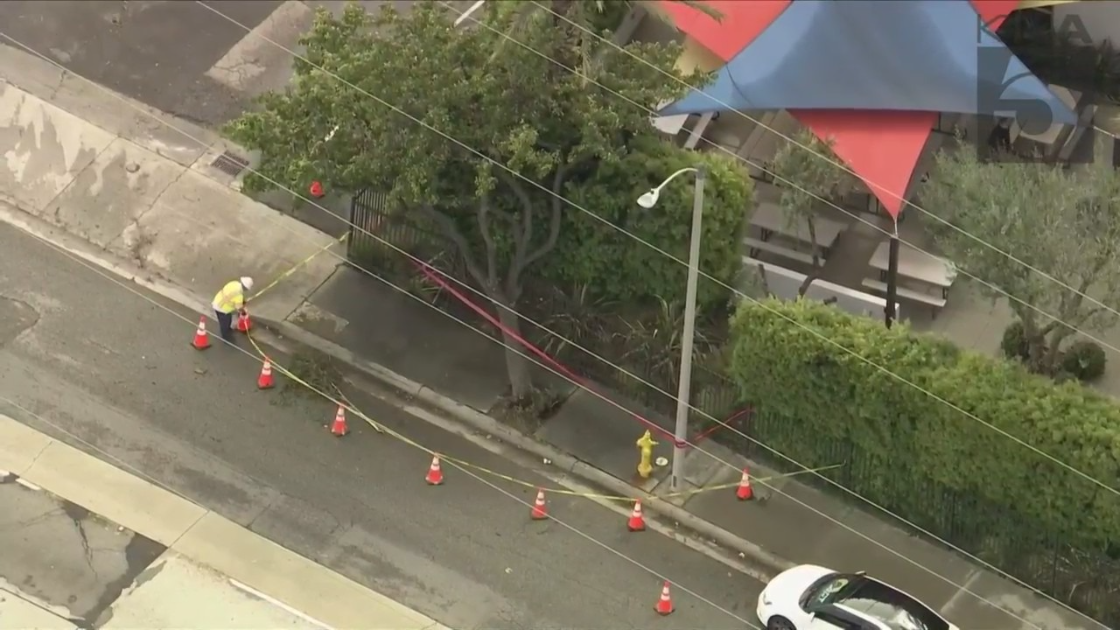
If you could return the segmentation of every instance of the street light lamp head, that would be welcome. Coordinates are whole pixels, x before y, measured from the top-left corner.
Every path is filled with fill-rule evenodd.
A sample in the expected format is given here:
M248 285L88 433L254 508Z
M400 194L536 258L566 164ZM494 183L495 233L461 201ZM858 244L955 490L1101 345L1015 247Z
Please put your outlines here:
M638 205L646 209L653 208L657 203L659 196L659 189L655 188L643 194L637 200Z

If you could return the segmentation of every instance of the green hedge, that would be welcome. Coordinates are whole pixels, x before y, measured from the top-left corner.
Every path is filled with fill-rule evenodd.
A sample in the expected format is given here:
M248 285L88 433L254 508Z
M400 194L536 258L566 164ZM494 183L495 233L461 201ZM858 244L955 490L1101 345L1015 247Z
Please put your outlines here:
M1005 432L1111 487L1120 489L1120 406L1075 383L1058 384L1029 374L1013 363L962 350L939 338L915 334L902 325L888 331L879 321L850 315L817 302L769 302L761 306L744 302L733 319L732 378L758 410L766 430L755 434L769 445L809 466L836 464L836 442L845 443L851 470L834 478L848 480L852 490L951 540L979 551L1024 532L1103 557L1116 554L1120 543L1120 497L1000 433ZM952 540L958 531L983 532L969 541ZM964 412L997 427L992 430ZM895 377L871 364L889 369ZM951 506L941 497L953 497Z

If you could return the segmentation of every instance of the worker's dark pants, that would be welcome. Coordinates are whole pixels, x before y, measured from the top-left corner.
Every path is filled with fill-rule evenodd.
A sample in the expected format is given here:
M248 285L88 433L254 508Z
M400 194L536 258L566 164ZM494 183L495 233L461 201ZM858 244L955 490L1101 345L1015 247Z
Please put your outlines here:
M227 341L235 342L233 331L233 313L225 313L215 310L217 320L219 324L220 336Z

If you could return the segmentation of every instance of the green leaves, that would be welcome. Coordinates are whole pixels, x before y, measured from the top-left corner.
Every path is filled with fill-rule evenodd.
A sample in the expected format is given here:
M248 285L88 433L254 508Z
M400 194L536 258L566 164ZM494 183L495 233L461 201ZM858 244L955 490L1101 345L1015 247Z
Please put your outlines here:
M1032 369L1052 373L1060 360L1061 343L1071 332L1060 326L1044 334L1035 334L1057 318L1078 329L1102 330L1115 324L1115 318L1078 294L1088 292L1107 305L1120 299L1120 175L1109 165L1097 164L1071 172L1043 163L980 163L972 151L963 150L938 156L935 173L921 193L923 206L958 229L933 223L936 240L946 256L958 266L1015 297L1008 304L1024 324L1034 353ZM1000 292L981 286L981 290L994 299L1002 299Z
M320 10L311 31L302 38L308 62L297 63L297 77L284 93L264 95L259 111L247 113L226 129L233 139L262 153L261 173L285 186L302 189L314 178L337 190L379 189L403 212L439 212L449 237L468 246L459 248L478 270L485 266L482 253L500 258L498 266L515 280L522 265L548 243L552 215L558 210L547 191L561 193L567 180L582 181L600 164L616 163L630 151L628 141L654 135L646 112L626 99L650 107L680 90L657 70L629 59L603 80L623 97L589 86L548 58L565 58L575 44L548 19L519 20L500 3L490 3L478 16L484 24L469 28L453 28L454 14L437 3L414 3L406 15L389 8L372 17L357 5L349 5L339 19ZM520 26L511 34L527 47L506 47L496 56L503 30L515 22ZM484 235L476 216L484 196L494 207ZM668 72L673 67L663 48L653 46L650 58ZM604 44L604 59L619 59L622 53ZM268 188L267 182L259 178L248 182L253 189ZM518 251L522 260L509 258Z
M860 472L849 484L852 490L899 512L906 519L920 523L941 523L947 506L936 501L908 502L904 497L926 492L950 494L1022 520L1028 531L1063 537L1071 544L1097 549L1120 537L1120 500L1086 479L1054 463L1049 455L1115 488L1120 488L1120 406L1074 384L1058 385L1029 374L1014 364L959 350L946 341L912 333L904 325L886 329L880 323L810 301L787 302L769 301L759 305L744 302L732 321L733 351L730 373L747 398L783 430L758 436L768 444L812 467L834 463L829 439L851 444L851 462ZM962 514L952 536L984 531L982 508L976 515ZM1034 451L1001 434L1001 430L1039 449ZM997 432L970 415L999 428Z
M246 181L250 190L269 188L268 179L298 191L317 179L333 191L377 190L403 221L436 227L479 287L500 304L516 305L527 273L551 260L581 262L553 276L584 283L623 285L613 258L626 252L627 271L647 276L643 263L654 258L629 242L620 253L617 236L601 237L605 227L571 210L558 196L583 190L592 212L629 213L642 179L662 179L669 171L654 172L634 151L645 146L662 158L675 152L675 162L685 161L681 152L662 144L650 122L648 110L684 92L673 78L676 46L634 45L625 52L558 21L549 11L519 12L512 3L488 3L474 15L480 23L454 27L456 14L437 2L416 2L404 14L389 7L372 17L356 4L349 4L339 19L319 10L312 29L301 40L308 61L297 63L295 80L284 92L262 96L258 108L230 124L225 130L235 141L261 154L260 176ZM750 191L744 175L724 165L712 177L714 204L708 224L713 229L705 269L731 279L738 264L737 236ZM637 224L648 238L669 234L673 252L681 254L689 239L673 236L688 228L687 213L650 215ZM630 294L674 297L683 285L683 269L662 261L649 265L654 280ZM662 208L690 207L684 190L667 195ZM514 390L524 389L525 375L510 367ZM594 11L594 5L567 3L567 9ZM604 88L569 69L590 73Z
M656 207L646 210L637 205L636 199L676 170L704 163L708 170L704 207L701 270L733 286L742 264L741 237L754 200L751 180L738 162L720 154L692 152L653 138L632 144L631 152L615 164L602 164L587 181L567 188L568 197L603 219L626 228L641 239L683 261L687 261L694 191L692 175L682 176L663 189ZM662 298L672 304L683 304L687 267L588 215L573 209L566 214L567 224L560 247L565 255L548 261L541 271L549 280L565 285L588 285L595 294L614 301L638 301L652 303ZM697 298L702 309L726 306L731 291L701 276Z

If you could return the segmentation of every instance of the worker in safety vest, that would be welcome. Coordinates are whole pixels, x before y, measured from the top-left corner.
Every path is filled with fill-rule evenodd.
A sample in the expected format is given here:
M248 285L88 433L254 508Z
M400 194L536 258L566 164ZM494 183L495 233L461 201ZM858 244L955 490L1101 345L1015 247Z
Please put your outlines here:
M216 295L212 303L219 325L221 337L227 341L233 343L233 319L234 313L243 312L246 304L246 292L251 291L254 283L252 278L247 276L227 283Z

